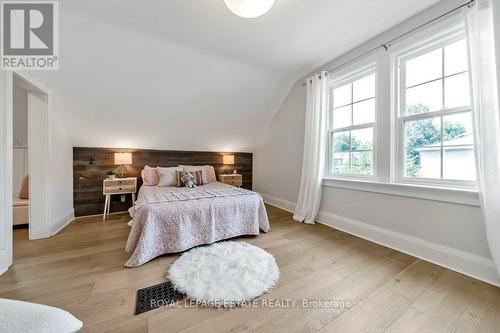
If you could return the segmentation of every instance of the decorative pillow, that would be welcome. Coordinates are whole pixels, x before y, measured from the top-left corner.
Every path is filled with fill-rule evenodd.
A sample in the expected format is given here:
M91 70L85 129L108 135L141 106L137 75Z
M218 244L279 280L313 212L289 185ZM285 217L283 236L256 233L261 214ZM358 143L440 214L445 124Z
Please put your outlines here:
M70 313L61 309L45 305L32 303L21 301L0 298L0 328L0 332L8 333L21 332L25 333L56 332L67 333L79 331L82 327L83 323Z
M206 166L205 166L207 170L207 181L208 183L217 182L217 178L215 170L213 166L208 165Z
M29 175L27 175L23 180L18 196L21 199L29 199Z
M148 166L145 166L141 173L142 178L143 182L144 185L153 186L154 186L158 185L159 181L159 176L157 170L157 168L153 168Z
M213 166L207 165L200 166L184 165L179 165L179 167L182 167L184 171L192 172L193 171L201 170L203 175L203 179L204 183L209 183L218 181L217 180L215 170Z
M185 173L189 173L194 177L195 185L203 185L203 178L202 171L200 170L197 170L188 172L181 171L177 171L177 186L180 187L193 187L191 186L187 186L185 179Z
M183 171L183 169L179 167L169 167L165 168L161 167L156 167L159 178L159 181L157 185L158 186L176 186L177 184L177 176L176 172L179 171Z
M184 171L182 180L184 181L185 186L189 188L193 188L197 186L196 183L196 179L191 172L185 172Z

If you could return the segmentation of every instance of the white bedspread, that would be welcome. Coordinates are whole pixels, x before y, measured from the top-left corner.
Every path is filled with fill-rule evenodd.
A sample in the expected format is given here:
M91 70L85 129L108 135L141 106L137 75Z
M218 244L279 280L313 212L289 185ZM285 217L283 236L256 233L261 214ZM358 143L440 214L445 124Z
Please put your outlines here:
M139 266L156 257L163 254L181 252L198 245L209 244L221 240L243 235L259 235L259 228L265 232L269 231L269 222L263 201L259 193L243 191L240 195L230 195L200 198L193 194L177 197L196 197L198 198L171 201L164 199L155 202L150 198L171 198L172 192L196 192L224 190L223 192L227 192L232 186L216 182L205 185L192 189L187 188L171 187L141 186L137 201L140 205L135 209L130 232L126 247L131 256L125 264L126 268Z

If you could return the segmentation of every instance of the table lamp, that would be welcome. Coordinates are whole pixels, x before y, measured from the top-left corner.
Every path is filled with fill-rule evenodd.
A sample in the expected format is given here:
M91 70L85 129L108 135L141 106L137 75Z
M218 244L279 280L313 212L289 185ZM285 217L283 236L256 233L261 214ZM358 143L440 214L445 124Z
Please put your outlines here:
M116 165L121 165L118 169L118 176L119 178L123 178L127 176L126 168L125 165L129 165L132 164L132 153L114 153L114 160Z
M223 155L223 164L226 165L233 165L235 164L235 160L234 155ZM235 173L236 173L236 169L232 172ZM225 172L228 173L230 172ZM227 169L226 171L228 171Z

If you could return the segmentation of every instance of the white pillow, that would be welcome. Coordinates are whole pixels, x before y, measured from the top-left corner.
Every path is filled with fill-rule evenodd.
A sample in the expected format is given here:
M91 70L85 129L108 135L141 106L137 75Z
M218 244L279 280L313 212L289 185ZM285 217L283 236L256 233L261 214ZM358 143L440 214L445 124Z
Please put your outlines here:
M159 181L157 186L176 186L177 184L177 175L176 171L182 171L184 170L180 167L169 167L165 168L161 167L157 167L157 171L159 176Z
M16 333L20 332L27 333L49 333L58 332L63 333L78 332L82 327L83 323L67 311L50 306L0 298L0 332L5 333Z
M208 177L208 182L212 183L213 182L217 182L217 178L215 170L213 166L207 165L206 165Z
M198 166L186 165L179 165L179 167L182 167L185 172L190 172L198 170L202 171L203 182L206 183L210 183L215 182L217 181L214 167L209 165Z

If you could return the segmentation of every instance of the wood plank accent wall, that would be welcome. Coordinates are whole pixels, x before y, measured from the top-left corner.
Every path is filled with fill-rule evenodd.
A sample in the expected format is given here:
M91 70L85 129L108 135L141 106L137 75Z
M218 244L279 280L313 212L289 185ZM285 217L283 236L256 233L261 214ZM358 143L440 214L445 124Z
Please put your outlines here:
M145 165L169 167L180 165L213 165L217 174L236 169L242 176L244 188L251 189L252 183L253 157L252 153L227 153L235 156L235 166L223 166L222 161L223 153L213 152L173 151L137 149L91 148L73 147L74 203L75 216L102 214L104 209L104 197L102 193L102 181L107 177L106 171L117 167L114 163L114 152L132 152L132 165L126 165L127 176L138 177L138 189L142 183L140 173ZM120 203L120 195L112 196L111 212L125 211L132 205L130 195L126 195L126 203Z

